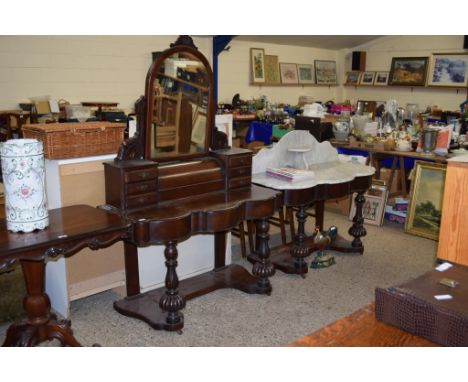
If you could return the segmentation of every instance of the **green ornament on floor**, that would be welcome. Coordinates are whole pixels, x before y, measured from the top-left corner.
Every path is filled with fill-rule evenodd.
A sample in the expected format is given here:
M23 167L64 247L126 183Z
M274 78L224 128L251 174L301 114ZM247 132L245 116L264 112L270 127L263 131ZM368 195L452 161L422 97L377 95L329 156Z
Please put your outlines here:
M319 249L316 254L314 258L311 262L310 268L316 269L328 267L335 264L335 260L334 256L325 252L324 248L328 247L335 239L337 236L338 230L336 226L331 226L324 234L320 231L319 227L316 227L314 239L314 243L318 245Z

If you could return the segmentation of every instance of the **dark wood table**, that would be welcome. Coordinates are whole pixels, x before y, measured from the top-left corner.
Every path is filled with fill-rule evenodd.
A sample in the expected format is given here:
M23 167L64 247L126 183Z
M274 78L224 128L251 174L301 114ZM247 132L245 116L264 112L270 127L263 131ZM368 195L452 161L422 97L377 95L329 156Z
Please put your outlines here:
M121 314L142 320L155 329L181 332L184 324L184 317L181 311L185 306L187 300L206 294L221 288L234 288L249 294L271 294L272 288L269 278L274 275L275 270L269 259L269 228L268 219L279 207L281 200L279 192L253 185L248 187L213 193L161 203L157 206L133 212L128 212L126 216L132 223L132 233L129 240L125 241L125 260L127 297L114 303L115 309ZM177 244L195 234L215 234L214 270L179 282L176 270L178 254ZM225 263L226 241L226 234L243 219L254 220L256 225L256 251L251 275L242 265ZM164 244L167 270L164 287L142 293L140 291L137 247Z
M97 107L97 114L102 121L102 108L105 107L109 107L109 108L113 107L117 107L119 103L117 102L108 102L94 101L91 101L87 102L81 102L82 106L87 107Z
M99 209L84 205L77 205L55 209L49 211L49 225L46 229L29 233L11 233L6 228L6 223L4 219L0 220L0 270L8 268L20 261L24 275L27 293L23 303L27 317L24 321L10 325L3 346L34 346L44 341L55 339L59 340L62 345L81 346L75 338L71 329L71 322L67 320L59 320L50 310L50 301L48 296L45 292L45 260L49 258L55 258L59 256L71 256L86 247L95 250L109 246L117 241L128 237L129 224L119 216Z
M18 136L18 138L22 138L22 133L21 129L24 124L30 119L31 113L26 111L18 110L5 110L0 112L0 117L6 118L6 139L10 139L13 138L13 133L16 133ZM13 127L11 124L11 118L14 118L16 121L16 126Z
M376 320L374 312L374 304L369 304L361 309L330 324L312 333L293 342L290 346L299 347L349 347L353 346L370 347L382 347L386 346L391 347L398 347L409 346L411 347L422 346L426 347L439 345L425 339L411 334L388 324Z
M356 210L352 225L347 232L353 237L353 241L348 241L341 234L326 248L345 253L358 253L363 254L364 250L361 238L367 234L363 221L362 209L365 199L363 194L372 184L372 175L357 177L350 181L330 184L321 184L311 187L300 189L285 189L281 190L283 197L283 205L287 207L294 207L298 210L296 214L298 227L292 243L271 248L270 258L275 268L289 274L297 274L303 277L308 271L308 265L305 260L312 252L320 248L313 240L313 236L307 236L305 232L305 225L307 217L307 208L314 203L315 209L315 226L324 231L324 201L358 193L355 198ZM255 175L252 182L256 182ZM250 255L247 259L252 260Z
M369 153L368 161L376 170L375 177L380 180L380 168L379 161L388 158L392 158L391 170L388 187L390 191L394 180L394 175L398 164L400 168L399 179L402 188L402 192L397 194L401 194L405 198L408 192L406 182L406 177L405 158L410 158L416 160L421 160L439 163L446 164L448 159L452 156L449 155L445 156L441 156L430 153L426 154L413 151L405 152L406 151L386 150L380 150L375 148L370 145L363 145L360 147L351 146L348 142L333 140L329 141L334 147L346 149L363 151ZM396 195L394 194L388 196Z

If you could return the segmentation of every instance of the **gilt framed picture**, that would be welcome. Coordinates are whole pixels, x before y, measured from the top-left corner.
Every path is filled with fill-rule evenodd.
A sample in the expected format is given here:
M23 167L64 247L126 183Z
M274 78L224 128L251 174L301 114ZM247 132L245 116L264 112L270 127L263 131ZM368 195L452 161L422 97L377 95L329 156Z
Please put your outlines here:
M415 161L415 165L411 184L410 197L407 216L405 224L405 232L435 240L438 240L440 225L442 206L444 188L446 171L446 165L442 164L422 161Z
M269 84L280 84L281 80L280 78L279 65L278 56L274 55L265 55L264 58L265 78L265 82Z
M428 62L428 57L394 57L392 60L389 78L389 85L398 86L425 86Z
M336 61L314 60L315 70L316 84L331 84L329 85L337 84Z
M348 85L358 85L359 83L360 76L361 72L359 71L350 71L346 73L346 77L345 84Z
M251 70L251 78L253 83L265 83L265 76L264 49L258 48L250 48Z
M313 65L303 64L297 64L298 80L300 84L311 84L315 83L314 76L314 72Z
M430 86L453 87L466 87L468 84L468 53L460 53L446 54L443 53L439 54L433 54L430 61L428 79L427 84Z
M280 63L279 66L280 67L281 83L286 84L298 84L297 66L296 64L290 63Z

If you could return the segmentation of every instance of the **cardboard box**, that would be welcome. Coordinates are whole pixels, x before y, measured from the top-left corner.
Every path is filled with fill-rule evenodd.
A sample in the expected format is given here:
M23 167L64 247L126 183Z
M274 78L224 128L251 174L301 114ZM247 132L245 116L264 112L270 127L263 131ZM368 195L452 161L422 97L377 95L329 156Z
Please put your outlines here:
M349 215L352 199L351 195L342 198L327 200L325 203L325 210L333 212L347 216L349 216Z
M394 175L391 189L388 191L392 194L396 192L402 191L402 189L400 179L400 170L396 169L394 173ZM391 172L391 169L387 168L381 168L380 171L380 180L384 180L387 187L388 189Z

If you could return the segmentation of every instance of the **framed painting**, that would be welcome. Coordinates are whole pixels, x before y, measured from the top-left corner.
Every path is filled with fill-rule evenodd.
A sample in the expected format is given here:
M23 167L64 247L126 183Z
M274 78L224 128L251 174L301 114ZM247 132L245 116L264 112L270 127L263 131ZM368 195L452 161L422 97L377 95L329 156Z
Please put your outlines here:
M426 83L426 78L428 62L428 57L394 57L392 59L391 68L389 76L389 85L400 86L398 85L407 86L424 86Z
M410 199L408 207L408 212L405 224L405 232L435 240L438 240L439 232L446 170L446 166L442 164L420 161L416 161L414 169L413 178L411 184Z
M305 64L297 64L298 80L300 84L311 84L315 83L314 76L314 72L313 65Z
M281 79L281 83L286 84L298 84L297 66L296 64L288 63L281 63L279 64Z
M364 71L360 77L360 81L359 84L362 85L373 85L375 76L375 72L371 71Z
M438 54L434 53L431 58L429 68L429 72L427 84L430 86L455 87L466 87L468 84L468 53Z
M358 85L359 83L360 76L361 72L359 71L350 71L346 73L346 76L345 85Z
M389 72L376 72L374 82L374 86L387 86L388 84L389 76Z
M388 195L388 188L384 185L373 184L369 190L364 194L365 200L362 211L364 223L378 226L382 226L384 217L385 208L387 203ZM354 199L357 194L355 192L353 196L353 201L351 204L349 218L351 221L354 217L356 212L356 205L355 207Z
M314 60L315 70L315 76L317 84L337 84L336 61Z
M274 55L266 55L264 56L265 78L265 82L271 84L280 84L280 78L279 65L278 56Z
M206 125L206 114L199 112L197 112L197 113L194 120L192 129L191 140L194 143L199 144L201 145L205 143Z
M265 54L264 53L264 49L258 48L250 48L251 70L251 77L253 83L265 83L265 71L264 58Z

